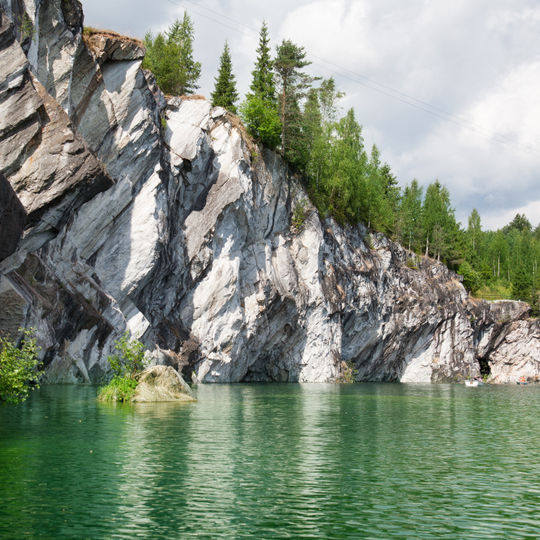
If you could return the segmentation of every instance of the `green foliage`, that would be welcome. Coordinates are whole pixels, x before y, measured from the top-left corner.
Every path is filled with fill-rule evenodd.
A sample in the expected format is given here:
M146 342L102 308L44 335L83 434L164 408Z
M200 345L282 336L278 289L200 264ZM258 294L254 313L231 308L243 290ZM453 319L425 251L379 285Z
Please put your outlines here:
M265 21L263 22L259 37L259 44L257 50L257 58L254 70L252 72L252 82L250 86L251 95L259 97L262 101L271 105L276 105L276 91L274 82L273 63L271 56L270 42L268 34L268 28Z
M25 41L27 39L33 39L35 32L34 26L28 14L24 11L21 17L19 27L20 32L21 36L21 41Z
M510 224L495 232L481 230L480 217L474 209L469 218L469 225L467 231L463 232L463 252L465 260L479 276L480 286L476 296L490 300L509 298L524 300L530 303L534 313L540 287L540 277L538 271L538 263L540 259L540 241L536 236L528 219L523 215L517 214Z
M307 91L314 79L301 70L312 63L306 60L306 53L304 49L288 40L284 40L276 49L276 57L274 61L274 69L277 77L279 94L279 112L281 124L281 151L286 160L297 166L305 165L302 158L306 151L306 143L303 134L303 117L301 107L301 100L307 95Z
M520 232L529 232L532 230L532 226L530 222L524 214L518 214L514 218L511 223L504 227L503 232L508 233L513 229Z
M194 33L193 22L185 11L181 23L178 19L171 25L165 34L159 33L154 38L151 33L147 33L144 40L146 54L143 63L143 67L152 71L161 90L166 94L179 95L192 94L197 87L197 83L201 72L201 64L193 60L193 45Z
M347 362L342 360L341 365L341 373L339 377L337 382L347 384L351 384L355 382L355 378L358 372L351 360Z
M479 289L474 292L474 297L487 300L496 300L507 299L511 298L511 289L504 284L499 282L500 283L491 283L487 285L483 284Z
M223 52L220 58L220 62L219 73L215 80L215 88L212 94L212 104L215 106L220 106L225 108L234 113L236 113L236 108L235 104L238 99L238 94L236 88L236 83L235 78L232 72L232 63L229 48L226 41Z
M373 250L374 248L373 240L372 239L371 234L367 233L363 238L363 241L365 245L368 249Z
M406 262L406 266L411 269L416 270L418 270L418 266L416 260L410 257L409 257Z
M421 219L423 236L425 240L425 253L445 262L449 262L452 257L452 248L454 244L454 235L457 231L457 224L455 220L454 211L451 207L449 191L437 180L427 187L421 214Z
M99 401L110 401L129 402L133 397L137 384L137 375L149 364L145 357L145 349L143 343L136 339L132 339L127 330L120 339L115 342L115 347L117 354L111 355L107 358L112 369L114 376L109 384L99 390L98 397Z
M109 363L116 377L135 379L136 375L147 367L148 362L145 358L145 349L143 343L136 339L131 339L129 332L126 331L120 339L115 342L115 347L118 353L108 357Z
M421 214L423 190L419 185L417 180L413 179L410 186L406 186L400 201L400 204L397 213L397 224L398 240L411 251L420 251L422 241L421 226Z
M104 387L100 388L98 395L98 399L101 401L122 402L130 402L134 396L137 385L137 381L133 378L116 376Z
M531 305L531 313L532 317L536 318L540 318L540 293L538 290L534 291L533 290L533 295L530 303Z
M532 275L528 272L523 264L518 264L517 268L514 272L513 280L511 285L512 297L517 300L525 301L530 303L533 299L533 280Z
M463 278L463 284L468 291L473 293L481 287L482 283L481 277L478 272L474 270L470 264L465 260L459 267L458 272Z
M99 32L99 31L97 28L89 26L84 26L83 29L83 35L87 37L89 37Z
M304 110L304 129L307 146L305 172L309 182L308 187L312 193L312 197L315 201L320 193L320 182L323 177L328 176L330 163L328 149L332 134L337 108L336 101L343 95L335 91L335 84L333 79L327 79L322 81L320 88L313 88L309 91Z
M276 148L280 141L281 123L277 112L277 108L265 101L261 97L254 95L248 95L246 99L240 106L240 113L247 130L252 136L270 149Z
M275 149L280 143L281 123L279 118L274 80L273 63L270 54L270 49L267 24L263 22L259 38L259 44L257 50L257 58L254 70L252 72L252 82L250 86L250 90L240 108L240 114L249 134L268 148Z
M365 197L367 158L364 149L360 126L356 121L352 108L346 116L327 128L327 160L320 169L320 175L317 179L318 191L322 192L319 198L319 208L331 214L339 223L344 224L348 222L355 223L360 220L365 201Z
M481 232L481 219L478 212L475 207L471 213L468 219L468 228L466 233L468 242L468 247L474 255L477 249L480 240Z
M0 338L0 402L9 403L18 403L24 401L28 396L29 390L31 384L35 389L39 387L38 382L43 372L38 367L38 354L39 348L34 337L34 333L32 329L21 329L22 335L20 346L17 346L5 338Z
M301 199L296 205L294 209L292 218L291 225L294 231L300 232L303 228L307 214L306 210L307 208L307 202L305 199Z

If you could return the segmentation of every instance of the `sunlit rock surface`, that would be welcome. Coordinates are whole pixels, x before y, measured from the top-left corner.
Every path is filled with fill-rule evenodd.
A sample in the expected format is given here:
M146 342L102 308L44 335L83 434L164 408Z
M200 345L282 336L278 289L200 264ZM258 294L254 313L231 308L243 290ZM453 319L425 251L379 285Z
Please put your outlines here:
M348 364L358 380L424 382L456 381L491 370L493 381L506 382L525 373L531 378L538 374L538 322L526 320L528 306L515 302L492 304L470 300L456 275L434 260L420 260L417 269L409 268L407 250L362 227L343 229L331 220L321 221L298 181L276 154L258 148L246 137L236 117L202 99L172 98L167 101L142 67L141 43L109 32L83 38L81 4L74 0L41 2L0 0L0 4L12 18L25 9L34 26L34 35L22 43L20 33L3 12L0 30L0 112L0 168L29 217L19 248L1 263L2 293L21 298L10 321L35 327L45 360L48 381L97 381L107 376L107 355L126 328L144 341L150 350L157 350L162 363L173 365L188 377L205 382L250 381L337 381ZM299 230L291 227L291 216L297 204L306 204L307 218Z
M175 369L170 366L157 365L146 369L138 375L138 383L132 401L141 403L150 402L192 401L195 401L192 391Z

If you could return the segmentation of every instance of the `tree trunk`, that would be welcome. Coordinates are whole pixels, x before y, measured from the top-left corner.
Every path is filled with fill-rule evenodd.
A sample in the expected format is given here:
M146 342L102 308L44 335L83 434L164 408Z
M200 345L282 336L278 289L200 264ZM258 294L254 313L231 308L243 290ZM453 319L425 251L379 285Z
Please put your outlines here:
M286 86L285 81L283 81L282 104L282 122L281 143L283 156L285 157L285 135L286 117L285 119L286 113L286 104L285 106L286 100Z

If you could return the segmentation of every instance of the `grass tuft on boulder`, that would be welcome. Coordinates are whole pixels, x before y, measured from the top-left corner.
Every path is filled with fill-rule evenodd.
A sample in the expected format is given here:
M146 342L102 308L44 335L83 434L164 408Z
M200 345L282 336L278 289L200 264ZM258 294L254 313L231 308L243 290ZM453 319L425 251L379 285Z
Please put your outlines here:
M109 384L99 390L98 397L99 401L129 402L132 400L138 383L137 376L148 365L148 361L145 357L145 349L143 343L136 339L131 338L129 332L125 332L121 338L115 342L115 347L117 354L109 355L108 360L114 375Z

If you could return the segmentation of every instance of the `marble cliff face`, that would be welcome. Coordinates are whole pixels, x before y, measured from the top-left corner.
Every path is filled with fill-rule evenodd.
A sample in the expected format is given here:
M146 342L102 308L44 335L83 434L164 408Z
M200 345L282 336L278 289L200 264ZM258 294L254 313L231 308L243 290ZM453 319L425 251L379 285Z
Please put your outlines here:
M0 301L5 308L0 320L0 331L10 333L20 325L36 327L49 381L98 381L107 375L107 356L125 329L142 338L157 363L170 364L205 382L250 381L336 381L352 368L357 380L439 382L456 380L490 370L494 382L514 381L518 376L540 376L540 329L538 321L527 320L528 305L516 302L489 303L470 300L456 275L434 260L421 260L417 268L410 268L410 254L398 245L361 227L343 229L329 219L321 220L298 182L278 155L257 147L245 134L238 119L201 98L164 98L150 74L140 69L144 52L141 42L110 33L82 37L82 7L77 0L0 0L0 196L2 246L0 250ZM296 205L306 206L306 221L295 229L290 220ZM32 22L32 31L22 31L22 16Z

